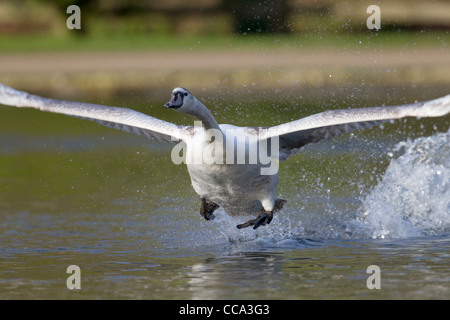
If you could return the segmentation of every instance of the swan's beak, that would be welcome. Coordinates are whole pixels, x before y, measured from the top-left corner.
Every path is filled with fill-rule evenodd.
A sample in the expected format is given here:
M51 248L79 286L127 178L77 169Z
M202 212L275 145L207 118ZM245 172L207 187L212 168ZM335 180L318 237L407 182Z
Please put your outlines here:
M164 107L169 108L177 109L181 107L183 104L183 99L181 93L175 93L177 94L173 94L170 101L164 105Z

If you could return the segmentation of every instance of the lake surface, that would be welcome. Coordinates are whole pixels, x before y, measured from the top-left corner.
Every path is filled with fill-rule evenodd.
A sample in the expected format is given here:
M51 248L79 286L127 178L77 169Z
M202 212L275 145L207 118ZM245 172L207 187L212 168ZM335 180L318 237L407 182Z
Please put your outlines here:
M227 216L220 208L214 221L205 221L199 214L200 200L191 187L186 168L174 165L170 159L171 147L85 121L63 116L0 106L0 299L450 299L450 118L401 120L386 126L353 133L334 140L308 146L301 153L280 164L279 196L289 201L269 226L255 230L234 228L243 218ZM305 92L231 93L201 96L220 122L241 125L275 125L327 109L402 103L439 97L448 93L445 88L419 88L364 91L360 89L325 89ZM169 121L191 125L192 119L160 107L170 96L151 100L151 93L130 93L104 99L80 96L78 100L130 107ZM66 284L69 265L79 266L81 273L81 290L69 290ZM380 289L367 289L368 267L374 265L379 268Z

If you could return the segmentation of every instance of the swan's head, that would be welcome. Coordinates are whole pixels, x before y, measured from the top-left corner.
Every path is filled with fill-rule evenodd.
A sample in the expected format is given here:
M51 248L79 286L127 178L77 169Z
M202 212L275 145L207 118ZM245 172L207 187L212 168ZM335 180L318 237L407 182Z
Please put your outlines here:
M181 87L176 87L172 92L170 101L168 102L164 105L166 108L170 108L179 111L185 111L182 109L188 109L195 103L195 99L190 92L186 89Z

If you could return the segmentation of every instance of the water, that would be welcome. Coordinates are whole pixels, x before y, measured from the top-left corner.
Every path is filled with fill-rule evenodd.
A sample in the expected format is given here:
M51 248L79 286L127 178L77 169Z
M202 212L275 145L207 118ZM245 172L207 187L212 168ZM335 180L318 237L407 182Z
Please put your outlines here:
M398 238L404 238L418 236L433 236L447 233L450 229L450 140L450 131L427 137L419 138L413 141L399 143L393 150L405 152L399 157L393 159L383 176L382 180L366 198L363 203L363 218L367 231L375 238L393 237Z
M139 137L103 128L86 121L32 111L7 108L0 112L0 299L356 299L450 299L450 137L448 118L401 121L385 127L352 134L332 141L309 146L300 154L281 164L279 195L289 201L268 228L236 230L235 225L242 222L242 217L231 218L219 210L214 221L204 221L199 213L200 201L190 186L186 169L170 163L170 147L151 142ZM225 113L220 101L216 101L214 113L232 123L249 121L274 122L290 121L299 111L287 104L267 102L262 114L244 104L238 106L235 118ZM81 290L69 290L66 285L68 265L78 265L81 270ZM366 283L369 275L367 267L377 265L381 271L381 289L368 290ZM186 118L155 108L147 112L172 121L187 123ZM301 112L312 113L332 105L317 102ZM274 108L281 110L276 117L267 117ZM258 119L241 117L253 113ZM355 105L368 102L354 101Z

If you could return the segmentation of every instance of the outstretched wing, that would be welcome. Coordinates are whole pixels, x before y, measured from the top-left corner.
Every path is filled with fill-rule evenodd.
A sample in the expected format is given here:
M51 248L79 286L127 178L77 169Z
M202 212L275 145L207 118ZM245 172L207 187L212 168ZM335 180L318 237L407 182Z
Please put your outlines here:
M304 146L310 143L314 143L326 139L330 139L355 130L367 128L391 120L406 117L436 117L445 115L450 112L450 95L437 99L428 101L396 106L387 106L367 108L336 110L330 110L280 125L268 128L261 128L259 134L260 139L266 139L279 136L280 160L285 160L291 155L295 154Z
M181 141L185 141L190 134L192 127L176 125L144 114L127 108L115 107L79 102L66 101L46 98L31 94L11 88L0 83L0 104L19 107L28 107L37 109L48 112L58 113L98 122L99 124L139 135L143 135L151 139L155 139L159 141L175 143Z

